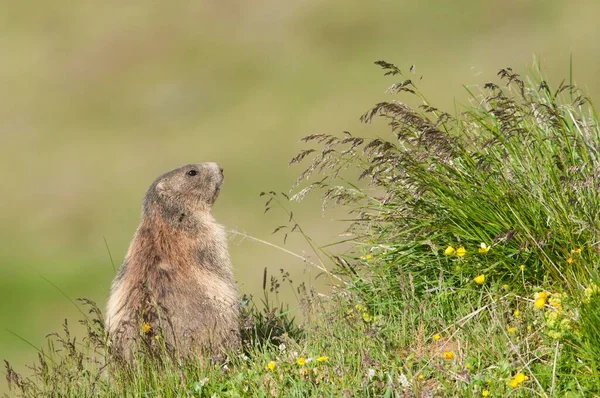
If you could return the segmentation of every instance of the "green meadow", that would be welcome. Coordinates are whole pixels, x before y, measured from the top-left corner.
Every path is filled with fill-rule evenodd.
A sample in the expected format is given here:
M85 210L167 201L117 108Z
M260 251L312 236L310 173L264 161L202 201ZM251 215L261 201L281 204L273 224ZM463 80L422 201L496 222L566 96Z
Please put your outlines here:
M455 197L461 180L422 179L437 189L424 212L441 218L413 220L402 228L382 215L399 216L401 200L383 203L379 196L396 190L391 183L357 179L368 159L348 160L359 169L342 173L342 184L364 193L322 210L322 190L290 205L309 240L294 232L283 242L284 229L273 235L273 229L289 221L285 209L275 206L265 214L263 191L288 192L311 158L288 167L289 161L311 145L299 140L312 133L395 139L384 120L365 125L358 118L380 101L402 100L415 109L425 101L459 118L465 107L477 107L487 82L507 84L496 75L499 69L513 66L533 93L543 79L535 70L538 64L553 90L573 82L594 101L600 93L597 5L595 1L486 3L469 1L379 2L306 1L294 2L161 2L132 4L60 1L50 6L29 1L6 3L1 14L0 121L0 175L3 185L0 209L0 355L26 376L47 334L60 330L65 317L76 331L85 334L76 321L83 316L71 300L83 296L104 307L111 281L139 221L142 196L155 177L167 170L189 162L218 161L225 169L225 184L213 212L226 227L273 244L277 247L232 233L230 252L241 291L253 295L258 306L247 309L254 328L270 336L281 318L296 316L296 327L276 327L278 342L268 345L249 335L247 354L228 365L233 375L211 365L186 368L187 379L168 365L163 386L155 374L118 373L113 391L108 385L88 393L119 396L123 391L160 396L234 395L238 391L296 395L326 393L386 395L401 391L400 374L407 378L412 395L424 390L459 396L480 396L485 389L499 397L514 391L509 384L522 372L517 396L593 396L598 363L581 355L594 340L585 334L556 329L535 302L548 291L543 307L551 311L562 296L567 320L586 310L584 296L595 293L591 282L596 266L593 189L584 204L567 195L562 205L505 200L514 206L495 213L473 198ZM572 120L550 151L571 154L562 163L570 166L595 164L595 147L569 146L587 138ZM455 123L453 133L468 131L475 143L479 134L504 128L474 110L467 124ZM265 300L276 307L272 320L263 311L263 269L276 278L289 271L294 286L285 283ZM578 109L566 90L556 100L565 114L593 120L592 108ZM424 97L400 97L385 91L391 84L411 79ZM530 170L545 181L561 182L557 162ZM346 235L351 220L362 211L376 215L364 229ZM374 61L382 59L398 64L403 76L385 77ZM325 276L307 263L320 261L345 282ZM517 243L531 245L530 263L522 263ZM570 257L579 267L570 274L555 265ZM491 163L492 179L503 174L501 156ZM521 230L511 242L493 241L514 228ZM510 191L511 184L496 184L488 197ZM463 155L463 182L475 173ZM310 248L352 239L345 244L314 251ZM545 105L555 100L552 93L535 99ZM488 257L478 251L480 242L491 246ZM89 384L63 394L77 397ZM543 156L526 152L533 166ZM496 341L499 349L486 351L486 341ZM343 341L355 352L361 356L345 355ZM535 132L534 117L522 127ZM427 229L441 232L426 242ZM557 193L532 190L539 198ZM482 274L487 278L481 286L473 280ZM464 259L456 255L461 246L468 252ZM588 331L599 324L590 315ZM534 245L549 240L552 249ZM0 381L0 392L7 391L7 382ZM411 275L405 258L416 266ZM523 154L514 145L514 160ZM416 340L425 343L412 352ZM495 220L482 222L492 212ZM459 378L468 369L468 381ZM449 245L456 251L443 255Z

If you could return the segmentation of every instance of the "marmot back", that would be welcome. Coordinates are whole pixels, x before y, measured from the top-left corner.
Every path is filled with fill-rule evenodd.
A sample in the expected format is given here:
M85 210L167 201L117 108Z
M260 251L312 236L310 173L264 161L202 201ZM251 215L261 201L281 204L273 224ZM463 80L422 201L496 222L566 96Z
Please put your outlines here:
M154 345L163 337L165 346L180 356L218 355L223 348L233 348L240 344L238 316L239 294L234 279L227 247L227 238L223 227L216 222L211 213L211 208L219 193L224 171L215 162L187 165L163 174L150 187L144 199L142 219L119 271L112 284L106 315L107 328L114 346L119 354L130 360L141 339Z

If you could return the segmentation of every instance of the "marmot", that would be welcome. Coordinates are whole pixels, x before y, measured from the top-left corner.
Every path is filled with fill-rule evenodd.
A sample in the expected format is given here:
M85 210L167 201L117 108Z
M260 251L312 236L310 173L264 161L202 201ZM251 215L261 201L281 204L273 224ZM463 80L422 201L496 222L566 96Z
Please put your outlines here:
M129 361L142 340L155 345L164 337L164 345L180 357L192 357L200 355L219 355L223 349L235 348L240 345L239 316L239 293L235 283L227 247L227 237L224 229L211 215L211 208L219 193L223 178L223 170L217 163L202 163L182 166L158 177L148 190L143 202L142 218L122 265L112 284L107 307L106 322L111 342L117 353Z

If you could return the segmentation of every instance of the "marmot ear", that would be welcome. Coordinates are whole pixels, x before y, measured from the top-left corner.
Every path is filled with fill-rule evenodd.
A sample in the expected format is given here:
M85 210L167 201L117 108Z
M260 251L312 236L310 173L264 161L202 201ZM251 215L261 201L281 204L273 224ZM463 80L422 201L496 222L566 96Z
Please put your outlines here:
M156 184L155 189L155 193L159 198L163 198L168 197L168 185L166 181L162 180Z
M163 181L158 182L155 188L158 193L164 192L166 188L164 179Z

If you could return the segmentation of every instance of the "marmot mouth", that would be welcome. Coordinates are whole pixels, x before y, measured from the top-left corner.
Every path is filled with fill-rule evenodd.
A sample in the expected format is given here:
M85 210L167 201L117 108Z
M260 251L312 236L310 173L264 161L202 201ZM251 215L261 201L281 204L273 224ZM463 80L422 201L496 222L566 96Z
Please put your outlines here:
M212 180L214 181L214 190L212 196L209 201L210 201L211 206L215 202L220 193L221 187L224 181L223 175L221 174L216 180Z
M214 192L210 201L211 204L214 204L216 200L220 193L220 185L216 187Z

